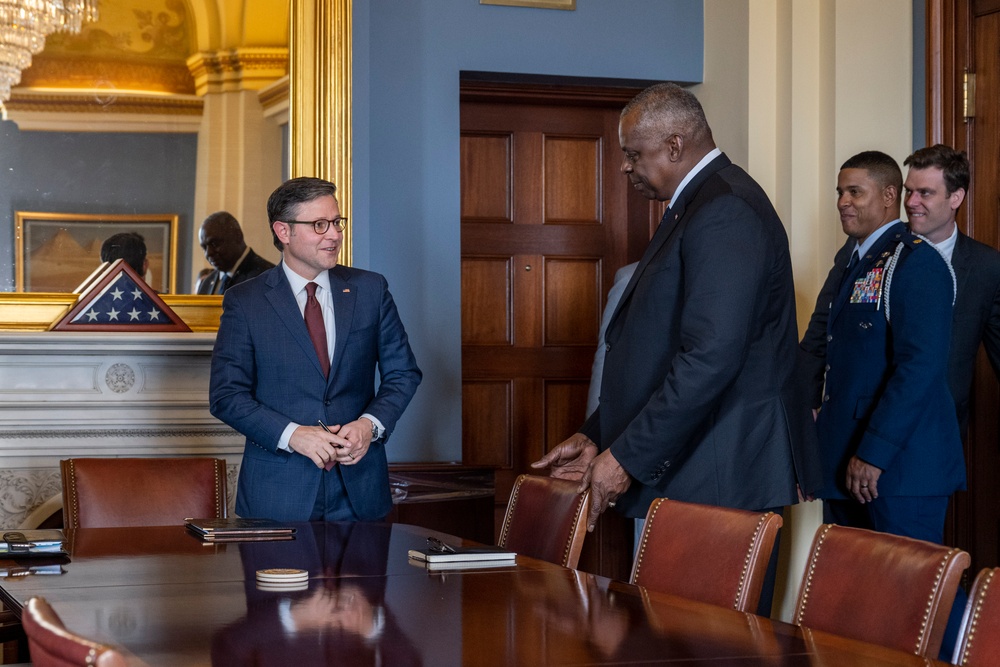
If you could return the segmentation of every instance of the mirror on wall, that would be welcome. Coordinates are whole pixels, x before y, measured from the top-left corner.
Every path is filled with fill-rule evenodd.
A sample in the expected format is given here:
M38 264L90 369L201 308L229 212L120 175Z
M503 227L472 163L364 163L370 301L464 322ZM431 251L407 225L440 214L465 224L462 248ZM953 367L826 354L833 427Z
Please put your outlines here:
M84 278L100 263L100 245L111 232L134 231L144 235L157 262L151 278L159 291L192 295L199 270L209 266L198 243L198 230L205 215L226 209L240 221L248 245L267 259L278 260L267 224L264 199L288 174L288 0L254 1L252 9L240 0L100 0L98 21L85 24L79 34L53 33L5 104L7 120L0 121L0 223L11 241L0 259L0 291L60 291L52 287L74 284L74 270Z

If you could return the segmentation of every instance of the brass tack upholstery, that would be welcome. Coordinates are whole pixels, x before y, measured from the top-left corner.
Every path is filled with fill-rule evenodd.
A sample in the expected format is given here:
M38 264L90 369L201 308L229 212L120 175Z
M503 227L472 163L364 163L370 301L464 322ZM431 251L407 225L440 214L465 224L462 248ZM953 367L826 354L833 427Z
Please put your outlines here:
M799 625L912 653L920 656L936 658L939 653L947 620L962 572L969 566L970 558L964 551L910 538L824 523L816 533L800 591L794 622Z
M61 461L64 513L64 525L68 528L93 527L122 527L160 525L183 525L186 518L226 517L226 469L224 460L211 458L75 458Z
M987 568L980 571L972 585L952 663L968 667L981 667L996 665L1000 654L1000 584L995 583L1000 568Z
M657 499L650 505L634 563L630 582L649 589L743 611L756 611L767 567L783 518L772 512L758 513L735 509L689 503L666 499Z
M576 569L586 532L585 520L590 492L577 493L578 483L549 477L530 475L520 475L515 482L508 505L498 546L538 559Z
M66 629L58 616L44 598L34 597L29 600L24 610L22 619L24 630L27 636L32 664L38 667L79 667L83 665L93 665L97 667L126 667L127 663L125 656L113 647L90 641Z

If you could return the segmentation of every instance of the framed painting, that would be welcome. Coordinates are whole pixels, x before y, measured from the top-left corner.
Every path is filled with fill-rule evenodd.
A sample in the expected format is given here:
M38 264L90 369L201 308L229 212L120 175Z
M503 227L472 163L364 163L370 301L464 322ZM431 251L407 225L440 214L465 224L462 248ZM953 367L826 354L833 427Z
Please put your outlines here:
M552 9L571 10L575 10L576 0L480 0L480 4L530 7Z
M16 292L45 292L68 293L77 291L102 263L100 253L105 240L119 232L134 232L142 236L145 243L148 266L144 279L151 288L160 293L173 293L176 288L176 274L178 214L151 214L133 215L46 213L17 211L15 215L15 286Z

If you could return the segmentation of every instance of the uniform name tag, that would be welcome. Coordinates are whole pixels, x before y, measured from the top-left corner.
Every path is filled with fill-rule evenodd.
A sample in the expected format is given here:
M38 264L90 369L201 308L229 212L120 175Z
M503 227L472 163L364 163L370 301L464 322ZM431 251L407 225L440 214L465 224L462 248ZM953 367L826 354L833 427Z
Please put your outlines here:
M855 304L874 304L880 302L882 290L882 282L884 269L881 267L876 267L867 272L864 276L859 278L855 281L852 293L850 299L850 303Z

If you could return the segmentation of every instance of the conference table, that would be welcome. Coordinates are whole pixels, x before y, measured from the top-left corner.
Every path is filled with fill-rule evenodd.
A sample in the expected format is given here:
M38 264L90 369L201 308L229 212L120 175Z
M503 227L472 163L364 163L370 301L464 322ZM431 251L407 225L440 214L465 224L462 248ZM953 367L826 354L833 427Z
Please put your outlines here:
M68 558L58 561L0 560L0 598L18 613L33 595L46 598L69 630L94 640L118 646L138 665L365 665L445 667L455 665L539 665L830 666L934 665L934 661L748 614L673 597L519 555L514 566L432 571L407 557L410 549L425 549L431 536L456 546L463 540L410 525L382 523L301 523L293 540L205 543L181 526L66 530ZM256 571L274 568L307 569L308 582L289 586L258 584Z

